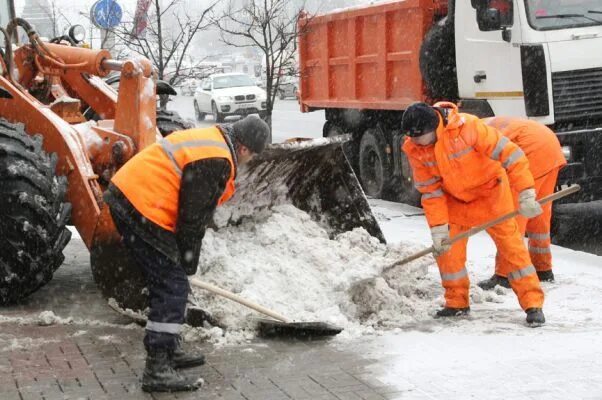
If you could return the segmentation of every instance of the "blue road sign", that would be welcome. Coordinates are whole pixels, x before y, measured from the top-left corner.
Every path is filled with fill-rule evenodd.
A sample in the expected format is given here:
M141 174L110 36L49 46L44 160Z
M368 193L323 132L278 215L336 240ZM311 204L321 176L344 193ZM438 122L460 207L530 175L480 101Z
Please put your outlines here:
M91 12L92 22L98 27L104 29L110 29L114 28L120 24L123 14L121 6L114 0L98 0L92 7Z

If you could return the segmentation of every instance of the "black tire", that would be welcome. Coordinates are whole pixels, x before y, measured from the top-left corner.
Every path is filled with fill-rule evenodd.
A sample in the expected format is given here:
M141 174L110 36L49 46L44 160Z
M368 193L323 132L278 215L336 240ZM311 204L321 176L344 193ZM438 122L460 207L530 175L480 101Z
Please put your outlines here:
M286 96L284 90L279 90L279 99L281 100L285 100L286 98Z
M219 123L224 122L225 117L224 116L223 114L218 111L217 106L215 102L213 102L212 105L212 111L214 122Z
M342 135L345 133L343 129L338 125L331 121L326 121L323 127L323 137L327 138Z
M66 192L67 182L66 177L56 177L55 172L57 158L54 153L50 156L42 150L42 136L31 137L26 133L22 124L12 124L0 118L0 304L9 304L17 302L34 292L52 279L54 272L60 267L64 260L63 250L71 238L71 232L65 227L71 212L71 205L63 201Z
M260 111L258 114L258 115L261 119L265 121L267 117L267 112L265 111Z
M195 100L194 103L195 117L197 122L201 122L205 120L206 116L206 114L201 112L199 109L198 104Z
M162 136L165 137L174 132L177 131L189 129L193 127L191 123L183 119L177 112L159 109L157 109L156 124Z
M400 154L401 158L401 169L402 176L393 178L388 186L388 189L384 196L385 199L400 202L417 207L421 206L421 195L415 187L410 164L408 159L405 153L402 150Z
M449 19L445 19L433 25L431 29L426 35L421 47L419 60L420 70L428 91L429 96L433 99L440 100L456 101L459 97L456 67L455 40L453 18Z
M368 196L381 199L386 192L391 173L391 168L389 159L385 151L385 143L375 129L369 129L364 134L360 142L359 155L359 166L360 178L364 191Z

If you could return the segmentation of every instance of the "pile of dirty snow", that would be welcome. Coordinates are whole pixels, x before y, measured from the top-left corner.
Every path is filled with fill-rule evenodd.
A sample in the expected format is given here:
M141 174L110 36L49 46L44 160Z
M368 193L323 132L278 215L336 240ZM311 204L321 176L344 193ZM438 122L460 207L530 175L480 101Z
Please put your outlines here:
M345 332L338 336L348 338L407 326L425 319L432 318L431 314L441 303L441 288L438 276L427 271L434 263L433 257L428 256L382 274L383 268L400 259L419 251L420 247L402 243L384 245L361 228L330 239L327 232L306 213L290 205L278 205L256 217L243 220L236 226L219 226L219 221L229 221L228 213L233 211L226 207L219 208L215 219L218 229L208 229L204 238L197 278L233 292L246 299L262 305L296 321L323 321L343 327ZM245 341L253 337L254 318L261 317L258 313L234 302L193 287L199 305L212 313L228 329L188 329L185 333L186 340L207 339L219 343L232 343Z

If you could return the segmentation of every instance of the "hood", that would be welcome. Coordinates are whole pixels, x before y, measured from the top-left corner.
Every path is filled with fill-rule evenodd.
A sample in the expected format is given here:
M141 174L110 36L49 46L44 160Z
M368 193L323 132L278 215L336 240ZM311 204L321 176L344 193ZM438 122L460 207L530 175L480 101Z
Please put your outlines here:
M441 131L447 130L449 131L458 129L460 127L464 124L464 119L458 111L457 107L454 103L448 102L438 102L433 106L442 109L443 113L446 114L447 120L447 124L444 126L441 122L437 130L437 135L439 138Z

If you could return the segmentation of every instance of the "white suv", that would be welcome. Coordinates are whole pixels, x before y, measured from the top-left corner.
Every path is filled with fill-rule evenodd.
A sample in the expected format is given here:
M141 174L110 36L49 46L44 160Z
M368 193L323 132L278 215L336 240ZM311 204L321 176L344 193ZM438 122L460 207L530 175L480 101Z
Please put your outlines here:
M203 121L207 114L211 114L215 122L223 122L226 116L235 115L246 115L255 113L264 119L266 112L266 92L262 89L256 86L252 78L248 75L237 73L228 73L226 74L215 74L204 80L197 89L194 96L194 103L195 113L197 121Z

